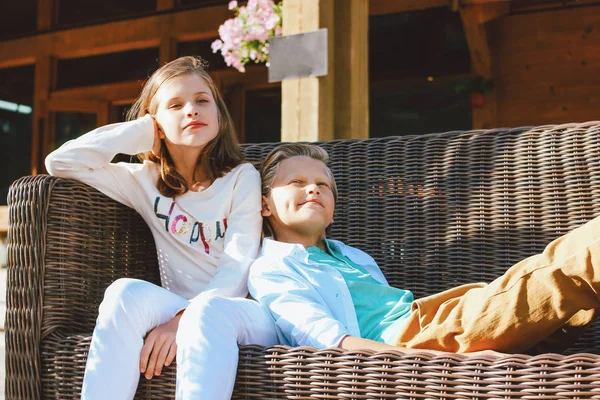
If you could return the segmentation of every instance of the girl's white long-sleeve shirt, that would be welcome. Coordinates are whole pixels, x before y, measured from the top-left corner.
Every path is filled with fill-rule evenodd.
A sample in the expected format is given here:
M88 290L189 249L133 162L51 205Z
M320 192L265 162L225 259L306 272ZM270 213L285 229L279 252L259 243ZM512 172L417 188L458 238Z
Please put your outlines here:
M160 173L158 164L148 161L141 164L129 163L110 163L117 153L133 155L151 150L154 139L154 121L148 115L137 120L103 126L65 144L46 157L46 167L49 173L56 176L76 179L88 184L110 197L136 210L143 218L151 229L156 243L162 286L188 299L201 295L218 295L228 297L245 297L247 293L247 282L249 266L257 256L262 222L260 178L259 174L251 164L243 163L222 177L215 180L209 188L199 192L188 191L174 199L160 195L156 185Z

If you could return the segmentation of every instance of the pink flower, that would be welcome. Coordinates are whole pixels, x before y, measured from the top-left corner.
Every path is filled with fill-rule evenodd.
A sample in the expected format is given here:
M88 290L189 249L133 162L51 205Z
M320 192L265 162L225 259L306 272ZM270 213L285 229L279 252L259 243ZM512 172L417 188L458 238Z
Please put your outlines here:
M218 40L213 41L211 45L211 47L213 51L213 53L215 53L222 48L223 48L223 43L221 40L217 39Z
M268 62L269 46L268 42L271 36L278 36L282 34L281 19L282 15L281 2L275 4L273 0L248 0L246 5L240 7L237 1L230 1L228 5L229 9L234 11L236 17L226 20L219 28L220 39L215 40L211 45L213 52L220 51L227 65L237 69L240 73L245 71L244 65L249 62Z

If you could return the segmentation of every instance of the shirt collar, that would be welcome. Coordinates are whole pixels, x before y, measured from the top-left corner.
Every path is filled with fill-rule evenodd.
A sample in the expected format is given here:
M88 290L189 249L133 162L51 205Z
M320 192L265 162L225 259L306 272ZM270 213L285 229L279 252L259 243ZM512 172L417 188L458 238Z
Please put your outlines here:
M306 258L308 255L306 248L301 244L293 243L289 243L277 241L270 238L264 238L262 243L261 254L265 256L280 258L291 256ZM329 254L342 253L335 242L325 238L325 243Z

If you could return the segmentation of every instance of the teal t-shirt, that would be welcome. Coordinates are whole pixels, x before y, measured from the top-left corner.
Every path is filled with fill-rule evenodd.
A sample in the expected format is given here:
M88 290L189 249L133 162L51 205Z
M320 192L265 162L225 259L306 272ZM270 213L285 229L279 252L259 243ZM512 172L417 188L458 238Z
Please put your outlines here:
M325 240L328 251L324 251L315 246L307 249L309 259L315 263L328 265L336 269L342 276L349 290L354 306L362 338L369 339L384 343L394 344L403 320L410 316L411 304L414 299L413 294L409 291L387 286L377 281L362 267L343 255L337 248Z

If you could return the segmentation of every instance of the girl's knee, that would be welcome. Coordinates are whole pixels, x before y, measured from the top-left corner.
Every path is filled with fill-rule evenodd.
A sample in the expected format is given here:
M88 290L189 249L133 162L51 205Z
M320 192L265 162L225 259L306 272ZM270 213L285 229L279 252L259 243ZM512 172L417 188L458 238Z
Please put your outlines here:
M144 300L143 292L146 290L147 286L152 284L143 280L128 278L121 278L114 281L105 291L104 297L99 310L100 314L113 314L116 309L126 309L132 306L135 306L135 302Z
M183 325L193 324L197 325L201 321L218 317L223 317L223 310L226 309L231 300L227 298L214 296L212 297L202 297L194 299L185 310L179 323L180 327Z
M232 331L233 324L229 321L227 309L232 300L221 297L201 297L193 300L184 311L179 322L177 337L177 342L183 341L187 338L197 340L198 335L202 330L209 329L217 329L225 332Z

